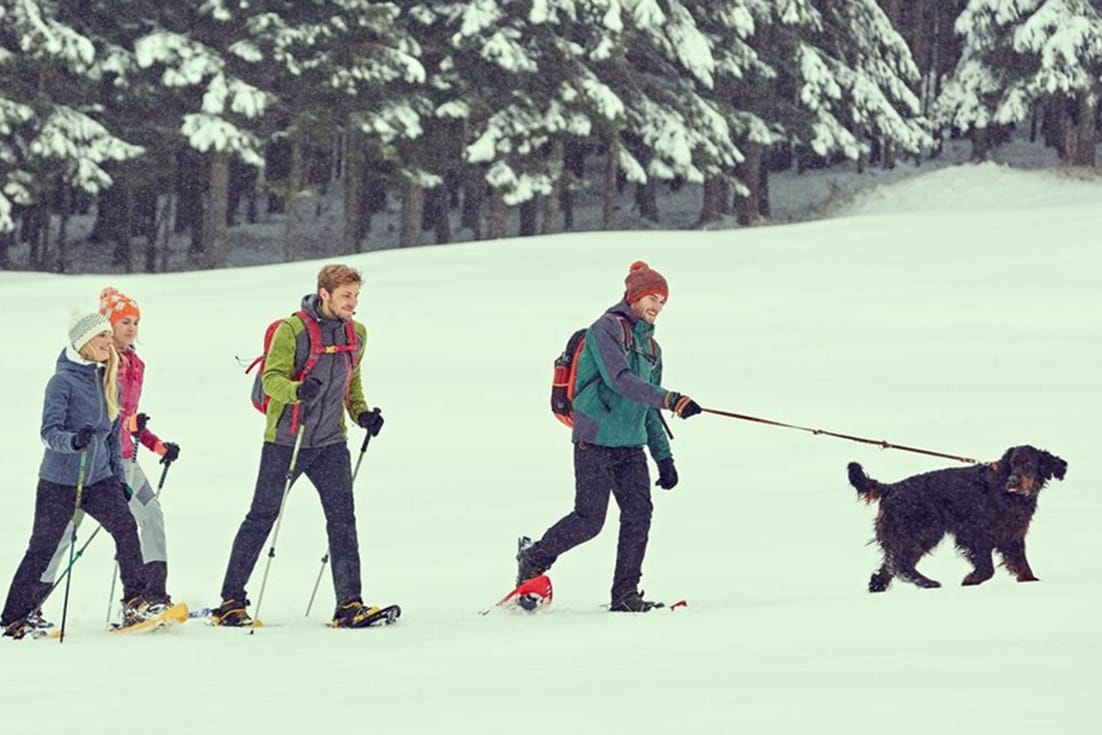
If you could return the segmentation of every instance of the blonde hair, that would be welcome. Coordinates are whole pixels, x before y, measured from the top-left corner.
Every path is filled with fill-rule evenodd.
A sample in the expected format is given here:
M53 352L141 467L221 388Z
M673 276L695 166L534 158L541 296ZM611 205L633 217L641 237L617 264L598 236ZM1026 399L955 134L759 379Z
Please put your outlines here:
M328 264L319 271L317 278L317 287L319 291L324 288L327 292L331 293L339 287L350 283L358 285L362 284L362 276L358 270L342 264Z
M103 379L103 387L107 410L108 419L113 422L120 414L120 407L118 399L118 377L119 355L112 342L109 346L109 355L106 363ZM84 359L95 362L94 354L90 341L80 349L79 353Z

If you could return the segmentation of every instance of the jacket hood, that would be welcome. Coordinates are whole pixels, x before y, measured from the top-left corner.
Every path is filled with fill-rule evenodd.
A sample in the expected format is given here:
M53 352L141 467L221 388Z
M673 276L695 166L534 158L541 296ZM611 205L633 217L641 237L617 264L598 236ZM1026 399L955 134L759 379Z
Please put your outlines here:
M66 371L90 374L95 374L102 366L101 364L87 360L70 346L66 346L61 352L58 357L55 364L58 371Z

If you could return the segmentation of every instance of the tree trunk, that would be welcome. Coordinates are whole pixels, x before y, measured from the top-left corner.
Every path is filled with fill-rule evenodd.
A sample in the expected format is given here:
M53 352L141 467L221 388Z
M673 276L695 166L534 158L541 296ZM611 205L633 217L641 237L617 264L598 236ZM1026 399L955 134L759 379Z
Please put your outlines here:
M721 194L721 178L717 176L710 176L705 179L702 188L702 198L701 209L696 226L701 226L718 221L720 217L719 212L720 206L719 201Z
M584 168L586 153L586 146L582 143L575 141L566 145L564 152L564 176L561 197L561 210L564 229L571 231L574 227L574 193L577 182L585 182L585 172Z
M0 270L12 270L12 264L10 256L10 248L13 240L11 232L0 231Z
M301 135L297 128L292 128L290 136L290 167L287 178L285 192L284 253L284 262L292 262L301 258L302 250L300 240L301 209L299 199L302 188L304 165L304 148Z
M896 164L895 146L893 141L884 139L881 143L881 167L885 170L891 170L895 168Z
M112 265L124 267L124 272L129 273L133 271L132 260L132 250L133 216L134 202L133 189L125 183L115 184L120 189L121 205L117 213L118 221L114 226L116 238L112 256Z
M342 252L347 255L361 252L362 230L364 215L363 185L366 166L366 157L363 145L363 137L355 125L349 125L346 137L347 145L343 170L344 182Z
M763 217L760 206L762 178L763 149L760 144L752 143L747 143L744 147L745 160L736 166L736 173L749 191L745 196L736 196L735 209L737 222L743 226L750 226L760 224Z
M538 216L540 201L539 194L519 204L519 219L518 236L527 237L537 234L538 230Z
M563 222L561 206L565 180L568 174L564 171L564 144L562 140L557 138L552 144L550 154L549 167L553 182L551 191L543 197L543 217L541 233L546 234L560 233L563 229Z
M971 134L972 144L971 161L977 163L984 162L988 159L990 145L989 144L990 132L988 128L974 128Z
M763 155L761 164L759 168L758 209L761 216L767 219L771 217L771 209L769 189L769 168L765 161Z
M96 243L118 243L124 239L122 226L124 219L126 193L124 184L117 182L115 184L101 191L96 199L96 214L92 230L88 237L89 242Z
M1098 89L1094 94L1089 90L1080 92L1077 97L1077 112L1078 122L1075 134L1075 147L1073 165L1092 167L1096 164L1096 134L1097 98L1102 89Z
M1043 127L1045 144L1056 148L1060 160L1067 160L1068 155L1067 144L1067 118L1064 98L1060 96L1050 96L1043 101L1044 106Z
M424 200L422 222L422 230L433 231L435 244L448 244L451 240L450 215L450 196L446 182L424 191Z
M399 247L406 247L420 245L421 239L424 197L423 188L410 176L402 176L402 191L401 214L399 237Z
M490 239L502 239L508 236L508 208L505 202L503 193L499 189L493 188L490 193L490 210L488 228L488 234Z
M481 174L481 168L472 170L465 170L462 188L462 202L460 212L460 227L470 229L474 240L482 240L482 203L485 195L486 183Z
M659 217L657 201L657 187L654 181L653 177L648 177L647 181L636 186L635 191L635 202L641 218L651 223L655 224L659 224Z
M228 248L228 230L226 217L228 204L229 167L230 153L222 151L210 154L210 171L209 186L203 198L203 240L206 252L206 268L221 268L227 266Z
M160 252L159 264L157 270L161 272L168 272L170 264L173 229L173 224L176 218L176 213L178 197L173 193L166 196L158 240Z
M602 220L602 226L604 230L616 230L619 193L618 181L619 177L620 138L619 133L614 131L609 143L608 148L604 179L604 190Z

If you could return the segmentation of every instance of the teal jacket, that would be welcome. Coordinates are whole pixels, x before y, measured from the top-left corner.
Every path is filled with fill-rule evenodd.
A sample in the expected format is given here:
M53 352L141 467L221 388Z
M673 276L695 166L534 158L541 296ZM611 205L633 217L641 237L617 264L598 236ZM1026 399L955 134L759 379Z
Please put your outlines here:
M662 367L661 349L653 337L654 326L635 316L625 301L610 308L587 329L584 346L578 358L572 442L611 447L640 447L647 445L654 461L671 457L670 447L662 425L659 409L669 407L670 392L661 387ZM630 327L630 338L625 346L625 325Z

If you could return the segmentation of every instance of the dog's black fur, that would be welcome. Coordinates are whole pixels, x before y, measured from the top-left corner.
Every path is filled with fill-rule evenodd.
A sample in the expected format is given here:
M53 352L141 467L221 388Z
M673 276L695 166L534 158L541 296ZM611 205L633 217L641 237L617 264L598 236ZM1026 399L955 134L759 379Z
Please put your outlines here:
M913 476L895 483L882 483L867 476L859 463L848 464L849 481L866 502L881 501L875 525L876 538L883 552L883 565L869 578L869 592L885 591L894 576L924 588L940 587L940 583L921 574L915 567L919 560L936 546L946 533L954 535L957 549L974 567L963 580L963 585L977 585L993 577L992 551L999 552L1008 571L1020 581L1036 581L1025 554L1025 537L1037 503L1037 495L1049 479L1063 480L1067 467L1067 461L1048 452L1027 445L1009 448L998 462L964 468L948 468Z

